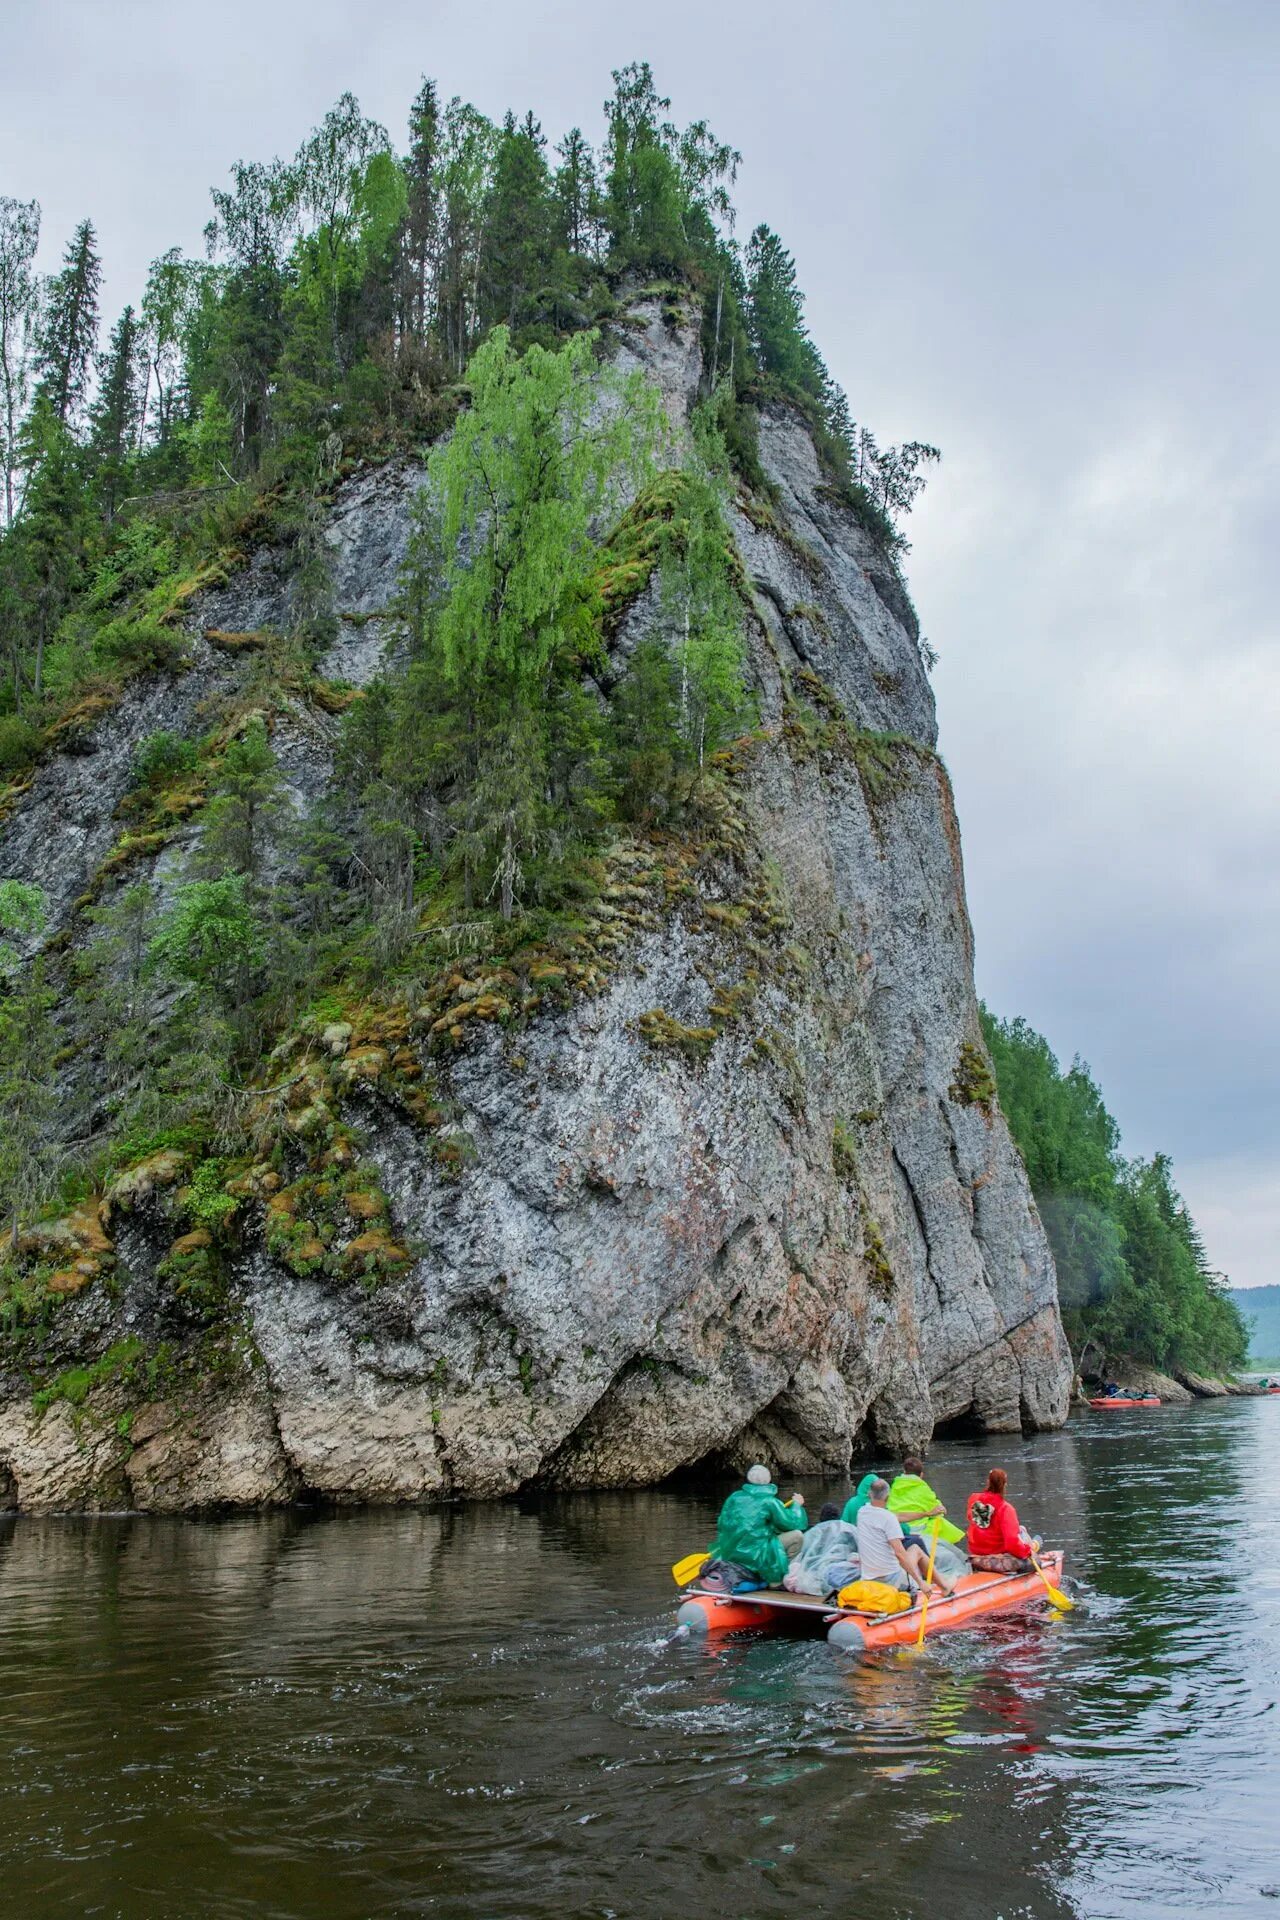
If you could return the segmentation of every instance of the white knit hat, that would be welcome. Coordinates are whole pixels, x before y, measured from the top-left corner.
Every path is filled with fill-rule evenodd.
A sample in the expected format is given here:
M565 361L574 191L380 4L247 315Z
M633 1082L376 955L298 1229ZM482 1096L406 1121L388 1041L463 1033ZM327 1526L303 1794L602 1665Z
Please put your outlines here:
M746 1477L748 1483L754 1485L767 1485L771 1483L771 1474L768 1468L762 1464L754 1464L749 1468Z

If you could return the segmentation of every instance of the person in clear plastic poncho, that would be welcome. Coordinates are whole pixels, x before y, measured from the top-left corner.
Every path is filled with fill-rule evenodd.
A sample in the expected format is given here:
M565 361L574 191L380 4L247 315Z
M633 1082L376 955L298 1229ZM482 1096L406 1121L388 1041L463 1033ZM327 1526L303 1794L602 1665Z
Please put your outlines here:
M822 1597L859 1578L856 1527L842 1519L839 1505L830 1501L821 1508L818 1521L807 1530L800 1549L783 1580L784 1587L793 1592Z

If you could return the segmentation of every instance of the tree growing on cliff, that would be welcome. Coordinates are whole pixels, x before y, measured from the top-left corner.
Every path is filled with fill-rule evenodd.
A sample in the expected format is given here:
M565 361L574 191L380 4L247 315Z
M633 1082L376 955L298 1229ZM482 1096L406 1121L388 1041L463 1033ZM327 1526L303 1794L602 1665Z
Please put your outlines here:
M286 806L282 779L262 716L256 714L226 749L217 774L213 794L206 811L200 863L217 877L231 873L255 888L260 879L268 838L283 816Z
M39 204L0 195L0 466L3 470L4 526L13 525L18 501L19 428L27 406L38 301L38 284L33 265L39 239L41 212Z
M599 230L598 207L599 190L594 157L590 145L579 128L574 126L555 149L560 163L555 173L554 190L559 219L559 231L561 242L569 254L586 257L594 256Z
M62 269L52 278L44 303L39 336L38 364L41 388L58 423L72 430L78 425L87 402L98 346L101 268L93 225L87 218L77 227L65 253Z
M578 755L571 779L559 739L562 729L591 733L592 720L574 690L599 649L591 524L613 514L623 481L636 485L649 473L660 429L657 396L638 374L624 379L601 372L594 359L595 335L579 335L555 353L536 346L517 356L506 329L499 327L467 368L472 402L449 441L432 452L430 476L437 517L425 549L426 565L441 567L437 592L417 590L424 624L416 635L415 685L430 714L430 739L417 735L422 767L447 819L447 858L460 866L467 892L496 898L506 920L524 893L531 862L563 842L596 806L596 796L579 779L583 766L599 761L599 751Z
M461 376L479 327L479 285L487 203L492 181L498 135L492 123L475 108L455 97L444 112L439 171L440 208L436 274L437 320L446 362Z
M49 1194L62 1156L54 1125L58 1102L55 1074L57 1035L52 1016L57 1001L40 956L23 966L12 943L0 937L0 1204L8 1212L10 1245L16 1249L22 1224ZM13 880L0 882L0 935L38 934L47 919L44 897L38 888Z
M762 224L753 231L748 245L746 265L749 333L759 369L779 382L787 391L819 398L823 392L825 370L808 334L803 315L803 299L797 283L794 260L772 229Z
M695 452L685 471L679 507L665 531L659 571L659 605L672 637L670 660L675 679L679 757L700 777L711 754L750 724L753 712L743 681L743 603L734 569L725 512L728 495L728 461L723 440L706 408L695 419Z
M14 704L20 711L28 692L37 707L43 695L47 649L70 598L82 578L88 514L84 450L77 444L46 389L40 388L21 435L21 458L27 477L22 517L4 541L3 569L16 582L12 687Z
M129 462L136 455L140 434L147 363L142 329L132 306L126 306L112 333L109 348L103 360L98 392L91 413L90 446L97 494L106 520L110 522L126 489Z
M433 308L433 275L439 228L439 170L441 139L441 118L435 81L424 78L409 115L409 149L405 164L406 203L402 236L401 333L423 336Z
M540 315L551 280L555 242L555 207L545 155L545 140L532 113L520 124L508 113L499 139L487 216L480 280L481 324L500 322L514 329Z
M74 981L77 1022L91 1054L101 1064L86 1091L94 1108L103 1102L114 1115L125 1096L148 1071L153 1039L147 1025L154 1012L145 976L148 943L157 907L151 885L141 882L123 889L107 903L87 911L94 937L74 955L71 972ZM82 1116L87 1130L90 1115Z

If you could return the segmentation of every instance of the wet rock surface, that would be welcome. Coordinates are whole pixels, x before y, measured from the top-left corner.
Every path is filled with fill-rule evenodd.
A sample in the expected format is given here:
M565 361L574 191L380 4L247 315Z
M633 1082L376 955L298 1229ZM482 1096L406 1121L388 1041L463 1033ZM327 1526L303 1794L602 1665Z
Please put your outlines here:
M1005 1123L984 1085L959 837L913 613L895 568L825 483L800 420L779 411L761 421L761 458L778 494L770 516L732 515L755 609L748 641L765 734L740 756L725 850L669 898L651 878L616 904L609 964L592 994L549 991L518 1026L477 1019L444 1055L420 1021L407 1047L439 1079L449 1112L425 1131L385 1092L387 1067L337 1029L315 1037L411 1258L375 1286L287 1269L250 1224L232 1278L243 1343L227 1366L173 1393L104 1378L77 1404L33 1405L31 1380L13 1368L0 1384L0 1489L27 1507L261 1505L306 1494L346 1502L499 1494L535 1481L565 1486L646 1483L708 1457L738 1463L763 1454L785 1472L842 1470L856 1453L915 1445L951 1421L1001 1432L1062 1423L1072 1378L1047 1242ZM138 686L94 728L91 757L52 759L0 833L0 869L45 886L61 928L117 830L111 819L136 741L155 726L188 731L199 701L246 669L201 642L204 627L248 630L286 620L290 577L282 558L266 550L194 611L192 670ZM341 486L327 528L341 632L326 672L362 686L379 670L420 465L395 462ZM67 1365L127 1338L195 1347L156 1269L176 1232L165 1188L141 1196L117 1237L112 1288L93 1280L60 1305L56 1337ZM624 360L648 368L677 421L697 397L697 327L646 303L625 333ZM297 807L324 789L333 739L299 712L272 736ZM838 740L795 726L797 703L827 700L848 724ZM653 612L652 595L640 598L613 641L620 662ZM895 736L886 759L864 763L849 742L863 728ZM767 915L742 930L748 895ZM636 872L654 868L653 852L634 848Z

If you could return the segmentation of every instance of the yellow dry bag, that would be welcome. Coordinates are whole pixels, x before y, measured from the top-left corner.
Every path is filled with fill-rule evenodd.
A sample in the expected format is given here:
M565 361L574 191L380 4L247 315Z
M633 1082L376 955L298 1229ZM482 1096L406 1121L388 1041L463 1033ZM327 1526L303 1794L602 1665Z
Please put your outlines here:
M836 1603L841 1607L868 1613L891 1614L908 1609L911 1604L910 1596L883 1582L867 1579L856 1581L840 1590Z

